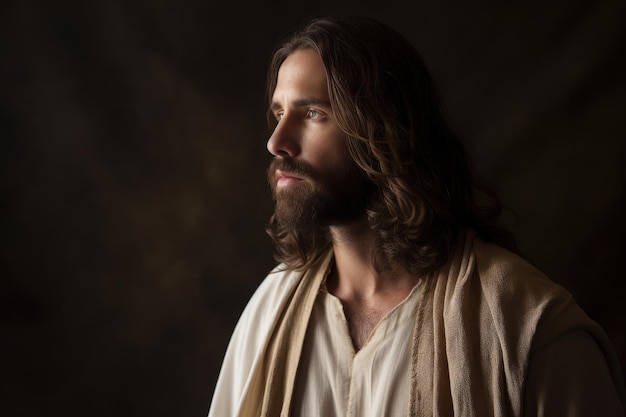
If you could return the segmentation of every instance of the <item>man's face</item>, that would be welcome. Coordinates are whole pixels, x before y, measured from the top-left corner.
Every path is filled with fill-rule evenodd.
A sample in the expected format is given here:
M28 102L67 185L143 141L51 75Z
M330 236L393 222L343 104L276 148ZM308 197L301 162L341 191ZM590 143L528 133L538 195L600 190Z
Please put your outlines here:
M271 109L278 123L267 144L268 151L275 157L268 171L268 178L276 203L276 214L280 222L289 227L307 231L308 227L336 225L350 222L364 213L365 197L365 177L353 161L348 150L345 135L338 126L330 104L325 70L321 58L317 52L311 49L298 49L288 56L279 69L276 87L272 99Z

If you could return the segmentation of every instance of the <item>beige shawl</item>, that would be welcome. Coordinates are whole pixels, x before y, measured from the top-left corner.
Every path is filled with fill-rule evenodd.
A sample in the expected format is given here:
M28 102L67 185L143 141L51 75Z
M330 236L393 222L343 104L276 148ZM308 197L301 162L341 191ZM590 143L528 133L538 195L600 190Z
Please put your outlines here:
M532 351L548 344L568 330L585 329L593 336L604 353L623 405L625 404L624 385L617 360L606 335L578 306L568 293L520 258L499 247L481 241L470 231L459 245L453 257L436 278L426 282L416 317L412 344L410 400L408 416L521 416L526 372ZM304 275L283 302L275 325L265 345L262 358L254 368L239 409L239 417L258 415L265 417L288 417L297 367L312 307L332 256L330 252Z

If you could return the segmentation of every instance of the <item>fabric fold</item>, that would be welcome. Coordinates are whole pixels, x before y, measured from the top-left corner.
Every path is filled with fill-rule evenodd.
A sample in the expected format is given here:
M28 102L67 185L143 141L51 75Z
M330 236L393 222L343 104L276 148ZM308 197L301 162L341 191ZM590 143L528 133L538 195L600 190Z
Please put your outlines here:
M240 417L249 417L256 414L260 408L260 417L288 417L289 413L295 377L308 323L314 303L332 258L332 250L318 259L311 269L305 272L297 285L289 296L289 300L279 317L277 325L269 339L264 355L264 359L254 372L252 383L243 402L246 405L241 408Z
M588 332L599 346L610 371L614 386L624 409L626 402L623 378L610 341L601 328L582 311L570 294L523 259L497 246L483 241L471 230L463 235L449 261L436 276L423 281L423 292L417 310L411 344L408 417L438 416L442 417L523 416L526 384L529 361L535 352L575 328ZM305 273L284 272L261 290L244 314L246 322L258 314L269 317L275 324L264 326L263 331L251 330L243 325L234 335L215 395L237 396L241 388L241 399L215 398L210 416L235 415L241 417L285 417L289 415L294 383L311 311L332 257L330 251L316 262L315 266ZM263 295L272 291L280 293L279 307L265 305ZM244 353L249 353L256 359L242 367L233 362ZM218 414L220 410L234 410L231 414ZM254 333L254 341L249 341L247 331ZM248 377L238 377L239 371Z

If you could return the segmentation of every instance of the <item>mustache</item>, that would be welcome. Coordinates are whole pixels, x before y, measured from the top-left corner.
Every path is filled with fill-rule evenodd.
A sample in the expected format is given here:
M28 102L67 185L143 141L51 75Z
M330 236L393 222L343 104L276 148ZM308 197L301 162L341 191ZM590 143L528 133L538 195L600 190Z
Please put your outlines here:
M280 170L284 172L288 172L303 177L314 178L314 174L312 169L306 164L302 162L293 160L294 159L275 158L271 162L267 172L270 183L272 183L274 178L275 172L276 170Z

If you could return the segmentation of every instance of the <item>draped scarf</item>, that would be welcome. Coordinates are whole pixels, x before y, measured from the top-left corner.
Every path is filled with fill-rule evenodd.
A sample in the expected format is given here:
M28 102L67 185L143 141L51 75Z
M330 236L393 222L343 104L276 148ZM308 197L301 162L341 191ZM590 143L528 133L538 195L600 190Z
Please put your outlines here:
M442 417L521 416L526 372L532 351L545 346L569 330L584 329L594 337L606 359L623 406L626 402L623 378L610 341L601 328L580 309L570 294L522 259L499 247L482 241L471 230L460 241L449 261L433 278L423 280L422 294L417 310L411 344L409 401L406 414L411 417L438 416ZM243 397L238 416L288 417L297 369L312 308L332 258L331 251L319 258L315 265L304 273L287 297L265 346L262 359L252 371L250 383Z

